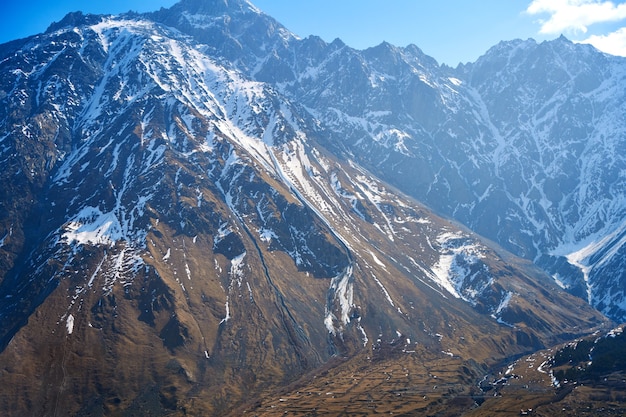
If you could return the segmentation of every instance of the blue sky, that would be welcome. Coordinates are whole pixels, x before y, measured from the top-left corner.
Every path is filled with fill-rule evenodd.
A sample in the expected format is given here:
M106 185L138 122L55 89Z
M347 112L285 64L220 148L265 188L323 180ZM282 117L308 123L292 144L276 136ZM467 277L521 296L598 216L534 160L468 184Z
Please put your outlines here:
M435 1L413 0L252 0L256 6L275 18L293 32L302 37L315 34L330 42L338 37L352 47L363 49L387 41L400 47L413 43L440 62L453 66L460 62L473 61L501 40L534 38L539 41L556 38L562 34L575 41L589 42L606 52L626 56L626 1L594 0L483 0L479 2L467 0L445 0ZM143 12L172 6L177 0L40 0L16 1L7 0L0 3L0 43L43 32L51 22L60 20L67 12L79 10L90 13L107 13L116 14L131 10Z

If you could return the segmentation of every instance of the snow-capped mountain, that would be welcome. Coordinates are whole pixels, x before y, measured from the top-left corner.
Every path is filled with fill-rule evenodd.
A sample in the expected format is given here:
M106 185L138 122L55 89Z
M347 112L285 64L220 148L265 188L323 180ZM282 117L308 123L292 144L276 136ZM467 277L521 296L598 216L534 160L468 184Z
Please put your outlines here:
M479 93L486 107L496 135L503 139L493 154L494 174L504 179L502 190L510 202L503 233L518 225L517 237L509 234L509 247L520 246L522 253L553 274L556 281L572 292L581 296L609 316L622 322L626 317L626 300L624 296L623 240L626 182L625 172L626 161L621 151L626 145L625 97L626 63L624 59L603 54L587 45L576 45L561 38L549 43L519 42L503 43L490 51L467 71L471 84ZM507 75L496 69L498 60L506 60ZM497 241L506 242L502 234Z
M626 65L624 58L608 56L587 45L576 45L563 38L539 44L532 40L504 42L491 49L475 63L453 69L440 66L413 45L402 49L386 43L363 51L354 50L338 40L328 44L316 37L298 40L270 18L242 2L237 25L222 15L210 16L162 19L210 46L211 50L254 79L269 83L302 106L327 129L326 146L357 161L377 175L440 212L454 218L520 256L525 257L549 272L558 284L616 320L626 320L626 303L623 260L625 204L625 161L621 154L626 136L624 88ZM203 26L195 21L211 22L211 36L201 36Z
M450 371L448 378L462 396L470 393L479 374L498 362L593 331L608 321L584 301L559 288L549 276L409 197L416 196L443 213L452 214L488 237L515 227L513 220L538 226L521 230L529 243L525 253L512 233L501 244L546 266L546 256L569 255L570 266L581 266L594 303L595 273L618 257L600 248L577 257L564 250L585 239L572 233L553 238L519 201L508 179L515 136L502 133L513 127L493 110L500 90L477 75L500 66L488 64L490 52L474 65L454 70L441 67L415 47L397 48L389 44L358 52L337 41L327 44L318 38L299 39L245 0L185 1L147 15L97 16L73 13L41 35L0 45L0 236L0 379L3 385L0 408L7 415L225 415L239 406L253 407L257 398L320 372L340 357L348 367L374 360L404 361L397 354L432 358L412 364L420 373L436 362ZM446 399L450 388L444 384L431 398ZM560 273L559 283L573 287L575 280ZM620 61L606 73L617 78ZM519 210L498 213L499 204ZM618 252L620 233L611 236ZM497 227L486 222L502 217Z

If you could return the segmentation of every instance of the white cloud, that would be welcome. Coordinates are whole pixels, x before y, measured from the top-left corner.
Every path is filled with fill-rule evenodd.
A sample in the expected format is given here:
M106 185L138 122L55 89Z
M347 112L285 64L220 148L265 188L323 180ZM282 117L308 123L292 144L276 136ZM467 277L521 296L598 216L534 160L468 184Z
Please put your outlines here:
M540 33L545 34L557 34L574 31L586 33L588 27L596 23L610 22L614 22L626 19L626 3L617 4L612 1L590 0L533 0L526 10L526 12L532 15L547 14L551 16L546 20L540 20L541 26Z
M590 44L602 51L609 54L626 57L626 27L623 27L618 30L607 35L594 35L580 42Z

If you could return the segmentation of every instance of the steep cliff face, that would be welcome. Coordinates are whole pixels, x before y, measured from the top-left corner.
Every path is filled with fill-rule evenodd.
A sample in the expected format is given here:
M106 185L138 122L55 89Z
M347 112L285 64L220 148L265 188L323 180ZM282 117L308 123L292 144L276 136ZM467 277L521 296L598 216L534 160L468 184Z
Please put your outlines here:
M396 113L374 104L374 97L358 98L355 83L382 83L390 77L370 78L365 59L390 67L397 50L388 44L359 54L338 43L327 45L313 38L300 41L247 2L184 2L151 15L97 16L70 15L44 34L0 47L0 140L2 187L0 306L0 359L0 407L6 415L222 415L321 371L341 357L344 373L373 358L393 365L410 353L416 370L427 370L424 357L450 368L450 383L467 387L494 363L590 332L608 321L583 301L566 293L533 266L504 252L389 186L372 173L391 175L390 161L418 166L411 155L429 158L404 131L394 128ZM463 85L457 78L445 77L435 90L428 78L436 64L409 47L389 70L415 83L400 103L418 114L447 87ZM356 70L329 90L313 89L322 71L297 78L292 61L283 74L270 68L282 59L283 48L297 48L300 68L336 65L335 73L343 74L345 64ZM347 99L364 109L340 110ZM437 110L443 119L450 109L443 100ZM379 95L384 103L397 103L389 92ZM423 115L424 131L435 121ZM432 385L426 376L410 383Z
M489 67L495 56L508 54L513 70L509 72L512 86L524 86L515 89L474 81L485 101L499 132L507 132L504 153L510 155L499 162L505 178L525 178L516 184L509 180L509 192L518 212L524 213L533 245L536 262L554 275L559 283L617 320L624 321L623 271L622 266L624 207L621 203L624 194L623 157L619 151L624 145L626 126L622 118L624 90L618 87L626 75L623 59L602 54L588 46L574 45L562 38L552 42L538 45L530 42L499 46L476 64L475 73L485 72L487 77L491 73L480 68ZM510 118L513 113L519 114L517 121Z

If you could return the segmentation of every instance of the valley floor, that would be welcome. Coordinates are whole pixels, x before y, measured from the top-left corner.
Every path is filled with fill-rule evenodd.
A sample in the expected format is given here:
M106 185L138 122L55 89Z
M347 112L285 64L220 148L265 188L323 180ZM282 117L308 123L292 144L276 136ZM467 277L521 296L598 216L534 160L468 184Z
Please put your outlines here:
M550 373L543 368L551 351L542 351L520 359L510 366L477 382L473 375L480 370L469 366L459 358L433 355L425 357L423 352L411 352L399 349L375 353L372 357L364 356L344 361L339 359L327 365L323 371L306 377L281 392L269 394L254 403L235 411L230 415L271 416L356 416L385 415L408 416L467 416L471 417L528 415L549 417L560 416L626 416L626 373L614 373L594 382L565 384L556 388Z

